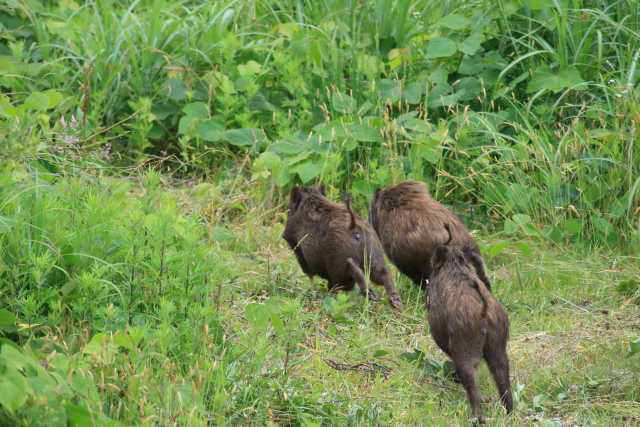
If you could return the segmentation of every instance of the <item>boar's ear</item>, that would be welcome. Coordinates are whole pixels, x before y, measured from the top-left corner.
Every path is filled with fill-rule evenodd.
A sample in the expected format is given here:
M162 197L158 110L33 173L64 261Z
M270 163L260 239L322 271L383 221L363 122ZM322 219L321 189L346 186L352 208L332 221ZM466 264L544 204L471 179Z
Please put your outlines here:
M324 196L326 196L325 188L324 184L320 184L318 187L319 192Z
M449 249L445 246L441 245L436 248L436 249L432 256L431 260L432 272L436 272L442 267L445 262L447 258Z
M294 186L291 191L290 196L289 209L290 213L291 213L295 212L298 208L302 199L302 189L298 186Z

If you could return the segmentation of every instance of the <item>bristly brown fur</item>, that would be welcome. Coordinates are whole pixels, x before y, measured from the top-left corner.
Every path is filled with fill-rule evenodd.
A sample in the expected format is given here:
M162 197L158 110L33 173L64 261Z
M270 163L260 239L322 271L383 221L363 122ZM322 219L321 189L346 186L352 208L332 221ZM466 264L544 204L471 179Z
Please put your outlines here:
M293 251L303 271L310 277L317 275L327 280L329 290L340 289L351 290L356 283L363 294L374 300L378 299L374 292L368 288L364 272L370 268L371 281L384 287L394 308L402 309L402 302L395 288L392 277L385 264L384 253L380 242L371 226L363 220L351 209L349 196L344 197L346 204L339 204L329 201L320 189L313 187L297 187L292 190L290 199L288 217L283 236Z
M443 205L431 198L425 183L416 181L406 181L396 185L377 190L371 203L369 221L378 234L387 255L402 273L409 277L416 284L425 286L430 277L431 269L430 260L436 247L444 243L450 237L450 244L461 248L476 270L477 274L490 291L491 286L477 245L460 219ZM448 229L443 229L442 224L447 224Z
M501 399L507 411L511 412L513 405L509 375L509 363L506 351L509 325L507 314L479 277L465 254L459 247L440 245L434 252L432 260L432 274L429 288L429 322L431 334L438 346L452 359L458 376L465 388L474 414L481 421L483 420L480 405L480 399L475 382L475 368L482 359L486 361L498 388Z

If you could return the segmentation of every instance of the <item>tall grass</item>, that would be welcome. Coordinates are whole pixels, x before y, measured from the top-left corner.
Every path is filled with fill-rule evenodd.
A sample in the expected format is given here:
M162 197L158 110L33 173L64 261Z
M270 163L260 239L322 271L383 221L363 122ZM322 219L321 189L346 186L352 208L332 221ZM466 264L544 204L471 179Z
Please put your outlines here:
M337 187L350 187L362 204L375 187L407 177L427 180L444 202L467 205L504 221L525 223L537 229L537 234L555 241L585 240L598 245L637 245L639 187L637 133L639 36L638 5L632 1L513 2L406 0L292 2L270 1L174 2L143 0L126 4L118 1L45 3L29 8L13 2L1 15L8 29L0 42L4 67L11 71L0 78L5 94L1 99L6 157L22 151L32 156L57 144L71 130L60 128L59 117L75 116L80 124L74 130L83 148L110 147L110 163L128 165L163 157L163 163L183 173L213 175L243 163L270 197L294 183L322 180ZM48 89L63 95L39 108L22 100Z

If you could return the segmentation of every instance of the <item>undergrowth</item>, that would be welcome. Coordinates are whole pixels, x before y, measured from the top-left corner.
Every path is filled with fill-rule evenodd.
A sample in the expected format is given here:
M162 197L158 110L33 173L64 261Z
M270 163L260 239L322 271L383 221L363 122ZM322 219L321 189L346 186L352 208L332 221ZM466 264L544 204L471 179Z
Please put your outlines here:
M330 295L323 283L307 281L282 239L281 208L267 215L260 199L247 197L232 182L180 184L149 170L134 179L113 178L79 169L51 175L38 163L24 169L3 170L0 181L0 318L1 413L5 425L113 425L119 423L138 425L276 424L280 425L465 424L468 417L465 392L450 379L451 365L428 337L423 296L408 280L396 275L406 308L399 316L384 303L371 304L356 293ZM498 295L511 317L511 338L509 347L517 406L514 416L505 417L487 370L481 370L480 383L489 416L497 423L596 424L640 422L637 351L638 259L600 252L585 255L547 245L541 240L482 234L478 237Z

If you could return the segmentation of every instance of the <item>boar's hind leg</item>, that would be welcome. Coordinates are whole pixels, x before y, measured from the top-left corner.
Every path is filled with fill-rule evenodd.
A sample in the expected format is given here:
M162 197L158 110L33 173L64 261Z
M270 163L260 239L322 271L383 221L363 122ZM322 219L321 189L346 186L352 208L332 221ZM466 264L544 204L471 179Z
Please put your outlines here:
M505 349L491 349L488 354L485 354L485 359L498 389L501 400L506 409L507 413L511 413L513 409L513 401L511 391L509 373L509 362Z
M485 421L480 408L480 396L475 381L475 369L473 368L473 364L465 360L454 360L454 364L458 375L467 393L468 398L472 411L473 416L477 418L477 420L480 424L484 424Z
M379 301L380 299L374 291L368 287L366 279L362 270L353 260L352 258L348 258L347 261L351 275L357 284L362 294L367 297L372 301Z
M383 267L378 270L373 272L372 279L373 282L384 287L387 294L389 298L391 306L396 309L401 310L403 309L403 305L400 297L395 288L391 275L386 267Z

